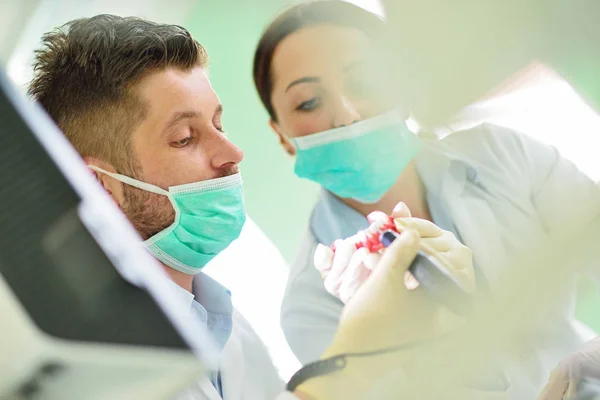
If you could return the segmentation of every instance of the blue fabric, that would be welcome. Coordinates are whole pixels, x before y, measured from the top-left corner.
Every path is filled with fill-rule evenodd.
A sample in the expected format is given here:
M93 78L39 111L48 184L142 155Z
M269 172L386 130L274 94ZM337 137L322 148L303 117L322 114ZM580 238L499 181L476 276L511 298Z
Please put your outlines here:
M365 216L364 216L327 191L324 191L320 201L316 205L311 218L311 230L318 242L329 245L338 239L348 237L368 227L369 223ZM427 200L432 218L434 223L443 229L453 233L460 239L459 231L458 233L446 207L435 195L428 193Z
M231 299L231 292L214 280L203 273L201 273L194 277L193 292L195 297L191 305L193 314L199 319L208 330L215 342L221 352L231 335L233 307ZM222 397L223 397L220 371L215 371L210 374L210 379L213 385Z

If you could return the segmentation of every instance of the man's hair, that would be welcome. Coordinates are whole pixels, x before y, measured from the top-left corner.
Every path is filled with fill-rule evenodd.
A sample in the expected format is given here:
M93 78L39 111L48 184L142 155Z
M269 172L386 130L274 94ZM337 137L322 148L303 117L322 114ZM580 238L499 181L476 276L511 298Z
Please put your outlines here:
M139 18L125 18L112 15L99 15L94 17L74 20L44 35L41 49L37 51L34 66L34 77L29 88L29 94L42 105L81 155L98 158L111 164L121 173L133 174L136 169L135 158L131 151L130 138L135 126L143 120L148 108L131 88L148 74L170 67L187 70L197 66L204 67L208 61L206 51L191 35L187 30L179 26L153 23Z

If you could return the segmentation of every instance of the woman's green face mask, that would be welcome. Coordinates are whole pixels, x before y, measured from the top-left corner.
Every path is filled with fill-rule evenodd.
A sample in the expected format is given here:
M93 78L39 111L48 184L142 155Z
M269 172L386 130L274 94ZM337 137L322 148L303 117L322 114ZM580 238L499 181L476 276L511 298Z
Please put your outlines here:
M419 150L419 140L407 127L401 112L395 110L384 114L349 125L306 136L291 139L296 148L295 172L297 176L316 182L339 197L351 198L364 203L376 203L392 187L402 172Z

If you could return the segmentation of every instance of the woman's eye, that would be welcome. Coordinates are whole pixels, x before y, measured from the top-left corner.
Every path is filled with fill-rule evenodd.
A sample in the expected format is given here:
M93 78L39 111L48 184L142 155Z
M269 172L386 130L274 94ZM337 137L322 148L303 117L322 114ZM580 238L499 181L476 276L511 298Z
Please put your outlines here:
M317 108L320 104L321 102L320 98L316 97L315 97L311 99L303 102L299 104L296 110L304 112L308 112L313 110Z
M175 142L173 142L173 146L179 148L185 147L189 145L191 143L192 139L192 137L191 136L182 139Z

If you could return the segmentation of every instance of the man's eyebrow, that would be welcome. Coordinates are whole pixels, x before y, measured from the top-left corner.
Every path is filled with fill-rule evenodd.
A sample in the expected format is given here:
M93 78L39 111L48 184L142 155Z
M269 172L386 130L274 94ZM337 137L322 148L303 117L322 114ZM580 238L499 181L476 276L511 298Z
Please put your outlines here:
M293 81L289 84L285 90L286 92L293 86L302 83L316 83L321 81L321 78L314 76L306 76Z
M165 127L165 130L169 130L183 120L195 118L199 117L201 114L197 112L193 111L185 111L183 112L176 112Z

